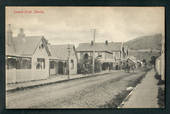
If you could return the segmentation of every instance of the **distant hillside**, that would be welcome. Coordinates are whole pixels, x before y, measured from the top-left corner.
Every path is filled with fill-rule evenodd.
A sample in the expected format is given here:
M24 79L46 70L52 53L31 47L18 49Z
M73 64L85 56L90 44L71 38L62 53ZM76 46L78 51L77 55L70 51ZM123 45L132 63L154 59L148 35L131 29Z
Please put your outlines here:
M145 59L147 63L148 62L150 61L152 56L159 57L160 55L160 53L158 52L145 52L133 51L129 51L129 56L133 56L137 58L138 60L142 60Z
M153 49L160 50L161 48L161 43L162 35L160 34L154 34L156 35L146 36L138 37L138 38L125 42L124 44L128 46L128 48L134 50L149 49Z

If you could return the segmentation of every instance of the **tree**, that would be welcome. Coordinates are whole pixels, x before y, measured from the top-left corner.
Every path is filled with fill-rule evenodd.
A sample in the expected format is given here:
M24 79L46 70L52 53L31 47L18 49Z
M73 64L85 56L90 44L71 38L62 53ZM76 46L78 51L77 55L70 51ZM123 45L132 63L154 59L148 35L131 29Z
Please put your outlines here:
M78 70L77 68L78 72L78 73L82 74L80 73L85 74L92 73L93 68L92 63L92 58L90 57L86 58L86 57L82 59L81 59L78 64ZM95 67L94 71L96 72L100 72L101 70L101 65L100 60L99 62L96 58L95 60Z
M146 63L146 59L143 59L142 62L145 63Z

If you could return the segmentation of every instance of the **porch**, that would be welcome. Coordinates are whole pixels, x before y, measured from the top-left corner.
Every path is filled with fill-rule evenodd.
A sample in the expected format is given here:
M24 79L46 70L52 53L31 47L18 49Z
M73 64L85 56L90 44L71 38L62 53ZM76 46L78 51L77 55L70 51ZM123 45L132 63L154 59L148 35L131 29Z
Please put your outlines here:
M68 70L67 66L68 68L67 61L54 59L50 59L49 62L50 63L49 70L49 76L52 77L50 76L64 75L68 74Z
M36 62L34 65L34 61L39 61L38 60L40 59L37 58L34 60L33 59L32 57L28 57L14 56L6 56L6 82L7 84L12 83L16 83L25 82L29 81L36 80L44 79L48 77L48 71L46 67L48 65L45 60L40 62Z

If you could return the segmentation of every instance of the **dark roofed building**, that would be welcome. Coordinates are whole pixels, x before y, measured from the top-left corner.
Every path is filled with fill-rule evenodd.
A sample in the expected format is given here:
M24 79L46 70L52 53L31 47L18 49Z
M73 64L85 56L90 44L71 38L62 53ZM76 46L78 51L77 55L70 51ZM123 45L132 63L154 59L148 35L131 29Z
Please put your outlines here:
M108 43L108 45L109 49L113 52L114 51L121 51L122 47L122 42L112 42Z
M122 42L110 42L106 41L105 43L95 43L95 45L88 43L80 43L76 50L79 55L79 59L80 57L81 59L80 55L83 55L80 53L86 53L84 52L91 53L94 51L95 51L95 52L98 56L98 52L101 53L99 52L109 53L113 55L112 59L116 60L120 60L126 52L127 50L127 46L126 49Z
M80 43L78 47L77 46L76 51L81 52L79 51L84 52L82 51L86 52L89 51L87 52L92 52L93 50L97 52L108 52L112 53L109 46L105 45L105 43L95 43L95 45L93 45L89 43Z
M84 61L86 59L92 59L93 57L93 53L94 51L94 56L96 60L100 61L101 64L100 69L101 67L103 71L104 70L111 69L111 68L113 61L113 54L111 50L110 49L110 48L106 42L106 44L104 43L95 43L94 45L92 41L90 45L90 43L80 43L76 50L78 57L79 64L80 62L81 64L83 60Z
M97 43L93 44L93 42L89 43L80 43L78 47L76 49L78 57L79 62L80 61L86 57L87 56L91 57L92 59L93 55L93 50L95 53L95 58L99 60L102 64L109 63L113 64L113 66L120 63L122 59L125 59L127 55L127 47L124 46L122 42L111 42L105 41L105 43Z
M84 56L89 55L87 56L92 57L93 53L94 50L95 54L95 58L100 57L101 60L104 61L109 61L113 59L113 55L111 51L109 46L108 46L104 43L96 43L94 44L90 43L92 44L88 43L80 43L78 47L77 46L76 50L78 57L79 60L84 58Z

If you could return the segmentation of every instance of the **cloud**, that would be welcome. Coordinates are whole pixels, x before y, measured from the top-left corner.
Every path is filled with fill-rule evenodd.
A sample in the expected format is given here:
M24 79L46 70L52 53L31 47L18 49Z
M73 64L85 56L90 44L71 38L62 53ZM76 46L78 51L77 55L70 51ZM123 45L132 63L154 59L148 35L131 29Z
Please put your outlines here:
M6 7L6 24L12 24L14 35L18 33L19 28L24 28L27 35L43 35L52 43L65 43L69 42L77 44L80 42L90 42L93 38L93 34L91 30L95 28L96 30L96 41L100 42L104 42L105 40L117 42L115 41L125 41L130 40L136 37L144 35L148 35L156 33L164 33L164 7ZM45 12L42 14L15 14L14 11L16 10L20 11L23 10L41 10Z

